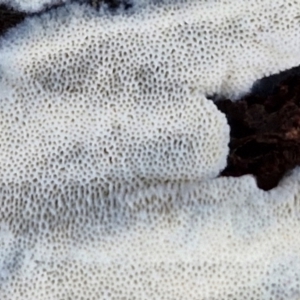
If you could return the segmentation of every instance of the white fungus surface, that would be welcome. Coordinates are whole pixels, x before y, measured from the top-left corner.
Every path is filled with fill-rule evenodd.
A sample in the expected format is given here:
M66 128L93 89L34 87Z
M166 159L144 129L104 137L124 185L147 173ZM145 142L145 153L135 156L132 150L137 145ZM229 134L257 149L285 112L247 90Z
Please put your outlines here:
M23 29L19 29L9 35L1 50L1 71L12 75L7 78L12 84L31 78L32 82L42 90L73 93L84 88L85 85L92 85L99 95L110 93L146 93L150 90L155 93L185 89L193 93L216 94L236 98L249 90L255 81L265 76L296 66L300 64L300 0L239 0L223 1L171 0L159 5L145 4L130 13L119 13L115 15L102 12L96 12L91 9L76 5L68 6L29 20Z
M84 92L65 93L61 95L30 88L26 84L18 89L11 89L12 95L8 98L0 96L0 156L1 182L9 194L13 192L14 201L27 198L25 191L33 182L37 183L42 197L44 190L53 190L53 186L66 187L74 183L87 184L93 182L92 186L101 186L104 194L116 190L135 188L154 183L173 181L201 180L214 177L226 166L226 158L228 153L229 129L226 118L213 103L202 96L188 96L181 94L142 95L98 96L93 85L83 87Z
M99 16L91 9L84 6L75 5L69 7L70 12L63 9L33 19L9 36L7 41L3 40L0 52L0 141L0 168L4 171L1 180L4 184L38 181L42 187L65 184L95 180L104 187L102 192L130 186L136 187L143 183L150 184L156 182L198 180L215 177L226 165L226 157L228 153L229 129L225 116L199 92L191 91L184 85L177 85L174 78L164 80L169 76L160 77L159 62L152 74L151 68L157 63L149 59L152 53L138 56L139 45L125 39L129 32L114 41L115 29L109 17ZM122 23L129 17L117 16L116 20ZM100 31L108 23L108 35ZM66 38L76 31L76 40ZM128 72L127 68L131 69L133 73ZM138 32L131 26L133 31Z
M155 6L149 3L128 14L108 15L80 5L68 6L28 20L0 41L0 300L131 299L206 299L300 300L300 169L296 170L271 192L259 191L252 177L211 179L225 166L228 151L229 131L225 118L204 95L214 93L235 97L247 92L256 79L299 64L299 27L300 1L172 1Z
M1 299L147 299L253 299L257 300L272 299L298 300L300 296L300 192L299 188L300 172L299 168L270 192L260 191L251 175L238 178L220 178L204 182L160 185L124 195L117 194L97 202L89 202L87 196L80 193L81 188L86 191L86 186L74 185L73 204L66 208L67 203L54 205L48 196L43 205L45 215L41 217L47 229L38 232L31 229L16 238L9 227L2 227L0 242L1 285L0 290ZM13 207L7 201L4 207L11 219L31 217L32 213L17 206ZM56 194L68 195L66 189L56 190ZM58 221L56 225L47 227L55 217ZM39 201L34 194L31 201Z

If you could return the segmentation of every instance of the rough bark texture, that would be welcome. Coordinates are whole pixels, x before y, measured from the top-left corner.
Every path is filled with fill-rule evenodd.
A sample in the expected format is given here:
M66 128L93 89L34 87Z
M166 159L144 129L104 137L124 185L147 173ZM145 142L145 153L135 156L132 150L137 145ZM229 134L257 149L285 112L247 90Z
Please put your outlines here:
M300 164L300 84L299 67L281 74L265 79L255 87L253 93L236 102L232 102L228 99L217 102L218 108L225 113L231 128L230 153L228 160L228 165L221 175L226 176L240 176L246 174L252 174L256 177L258 186L264 190L268 190L276 186L285 173Z

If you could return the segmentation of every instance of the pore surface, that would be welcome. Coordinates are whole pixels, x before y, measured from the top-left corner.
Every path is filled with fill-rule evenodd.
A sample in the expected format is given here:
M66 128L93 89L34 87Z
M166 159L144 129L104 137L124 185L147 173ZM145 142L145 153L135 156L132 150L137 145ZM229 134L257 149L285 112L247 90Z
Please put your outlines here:
M75 205L69 209L69 222L67 226L46 227L49 218L44 220L45 229L38 233L32 231L15 238L8 227L3 226L0 241L0 291L1 299L56 299L244 299L267 300L274 299L297 300L300 296L300 254L300 207L299 190L300 170L298 169L271 192L265 192L258 189L253 178L249 176L238 178L222 178L196 183L158 185L153 187L124 195L117 194L110 197L109 202L102 201L93 210L81 193L74 193L71 199Z
M248 91L255 79L299 64L299 1L170 1L156 6L151 4L129 14L108 15L79 5L68 6L29 20L1 40L0 59L0 184L0 299L7 299L124 299L229 299L233 297L248 299L299 299L299 247L299 169L283 182L280 187L269 193L258 190L252 177L210 180L225 166L228 149L229 129L225 118L204 95L216 93L235 96Z
M299 21L300 9L300 1L269 0L193 1L169 0L158 5L148 4L129 12L111 15L102 11L96 12L85 6L71 5L53 11L40 17L33 18L22 28L9 35L0 52L2 59L0 71L10 75L7 79L14 84L29 77L33 79L29 88L34 84L43 90L70 93L85 89L89 85L96 89L98 94L147 93L151 90L158 95L162 91L182 90L210 94L218 94L235 98L248 91L256 80L268 75L296 66L300 64L300 25Z

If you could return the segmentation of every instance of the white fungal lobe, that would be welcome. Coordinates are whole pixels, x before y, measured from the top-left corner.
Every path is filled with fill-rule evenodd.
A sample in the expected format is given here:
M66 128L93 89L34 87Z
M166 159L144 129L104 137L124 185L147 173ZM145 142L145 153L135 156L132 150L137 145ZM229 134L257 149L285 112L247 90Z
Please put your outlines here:
M199 91L205 94L215 94L236 98L249 91L254 81L271 74L299 65L300 61L300 25L299 21L300 9L300 1L271 0L191 1L169 0L157 5L149 3L139 5L131 12L114 15L94 11L84 6L72 5L29 20L23 30L16 31L3 45L1 55L6 65L2 62L0 67L6 72L13 68L13 76L10 81L30 76L41 89L61 92L65 91L74 92L90 85L101 95L112 93L144 94L150 91L158 95L162 91L168 91L185 89L191 92Z
M214 179L225 166L228 152L229 130L225 117L205 95L214 94L236 97L249 91L254 81L264 76L298 65L300 60L300 34L299 27L300 1L265 0L257 1L174 1L157 4L143 2L130 12L112 15L80 5L70 5L30 19L0 40L0 300L81 299L277 299L298 300L300 296L300 246L299 169L284 180L279 187L269 192L259 191L252 177Z
M258 189L253 178L249 176L238 178L222 178L194 184L176 184L158 185L122 196L115 195L115 202L110 199L110 207L106 201L100 201L94 210L89 210L86 201L80 206L69 208L68 213L74 214L71 222L66 226L59 225L52 229L46 230L42 235L31 232L13 239L5 235L9 242L3 243L3 234L0 261L2 265L2 299L10 299L12 290L14 299L96 299L204 299L215 299L282 299L297 300L300 295L300 269L299 240L300 229L299 168L292 175L284 180L277 188L270 192L265 192ZM72 198L75 204L80 202L82 194L75 193ZM45 205L45 209L50 206L49 200Z
M89 97L77 92L70 93L68 97L47 93L36 90L27 91L23 89L15 91L12 99L0 98L0 138L2 142L0 148L0 167L2 171L1 182L7 185L11 183L38 182L41 188L51 185L63 185L72 182L87 183L95 179L104 186L114 185L137 186L138 182L148 184L157 182L199 180L215 177L225 167L229 138L229 128L225 117L212 102L199 95L190 98L183 94L162 94L158 97L153 95L135 96L123 95L123 97L111 95L107 98L89 93L88 85L85 90Z
M96 178L105 186L122 183L137 186L136 182L150 183L171 181L200 180L214 177L225 167L229 138L229 129L224 115L196 89L189 90L190 76L196 74L190 62L183 57L183 50L168 45L168 35L162 40L160 36L167 32L163 22L156 33L156 15L146 11L145 28L138 30L138 23L142 21L142 12L132 16L119 15L115 16L101 15L85 6L74 5L32 19L2 42L0 68L2 72L0 86L2 92L0 96L0 135L1 141L0 166L4 172L2 183L30 181L35 180L45 186L50 179L53 185L71 181L88 182ZM160 9L158 13L170 12Z

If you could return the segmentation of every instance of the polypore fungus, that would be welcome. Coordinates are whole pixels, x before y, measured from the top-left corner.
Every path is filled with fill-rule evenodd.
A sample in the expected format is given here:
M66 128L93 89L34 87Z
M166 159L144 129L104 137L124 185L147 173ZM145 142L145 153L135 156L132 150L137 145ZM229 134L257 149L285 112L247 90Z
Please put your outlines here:
M25 25L9 35L1 50L2 63L1 67L6 73L14 71L9 80L22 80L31 77L41 90L61 92L66 91L75 92L92 80L97 83L97 92L99 96L105 96L109 93L144 93L151 92L155 93L185 90L192 93L197 92L211 95L216 94L232 98L236 98L249 91L255 81L265 76L299 65L300 57L300 25L299 21L300 11L300 1L290 0L250 0L244 1L236 0L226 1L168 0L154 6L151 1L126 13L109 14L103 11L97 12L84 6L73 5L51 11L39 17L34 17L27 21Z
M43 205L46 190L50 192L56 187L68 186L76 182L80 184L94 182L92 186L102 186L103 195L116 189L126 190L160 182L178 181L193 181L216 177L226 165L226 159L228 152L229 128L225 117L212 102L200 95L196 97L182 94L164 93L157 95L138 94L99 96L93 83L81 87L83 92L68 92L64 94L45 92L38 88L34 89L29 83L6 92L0 99L0 138L2 142L0 146L0 156L1 180L3 187L2 201L9 203L17 202L21 207L20 199L29 206L32 201L25 201L27 188L33 183L37 184L39 194L33 205L40 203L37 213ZM5 200L5 195L13 197ZM15 186L14 192L11 185Z
M150 3L130 12L112 15L80 5L71 5L28 20L1 40L0 59L0 300L63 299L280 299L297 300L300 296L300 246L299 169L281 182L280 186L269 192L259 191L252 177L213 179L225 165L228 151L229 129L225 118L204 95L216 93L235 97L248 91L255 80L263 76L299 64L299 26L300 1L178 1L174 0L155 5Z
M35 207L40 213L45 229L38 233L32 229L16 237L10 230L8 220L6 230L2 226L0 254L1 276L0 294L2 299L42 299L197 299L280 299L297 300L300 296L300 238L300 183L300 169L296 169L293 174L288 177L269 193L258 189L254 179L249 176L237 178L220 178L204 182L160 185L123 195L117 194L106 199L92 201L92 196L101 193L97 187L88 194L86 185L79 184L57 189L45 199L42 208ZM13 223L18 217L37 218L31 209L21 210L19 206L12 207L2 206ZM60 195L66 197L65 203L61 202L55 206L51 199L59 199ZM55 226L49 225L53 218L58 218ZM31 201L38 200L32 191Z

